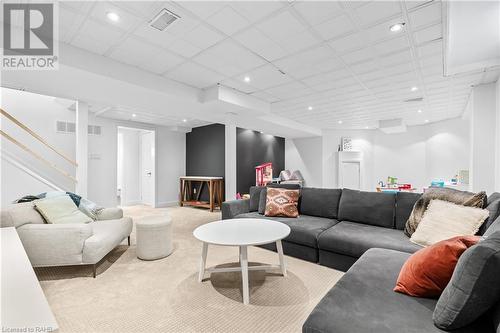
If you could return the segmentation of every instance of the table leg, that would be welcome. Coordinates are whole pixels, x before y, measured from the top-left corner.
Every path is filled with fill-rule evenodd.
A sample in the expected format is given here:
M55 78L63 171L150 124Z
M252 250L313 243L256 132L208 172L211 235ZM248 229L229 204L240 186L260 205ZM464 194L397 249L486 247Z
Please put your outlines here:
M250 304L249 303L249 290L248 269L248 259L247 246L240 246L241 256L241 267L242 279L243 299L243 303L246 305Z
M208 243L203 243L202 252L200 263L200 267L198 281L201 282L203 281L205 271L207 254L208 248Z
M282 244L281 240L277 240L279 241L276 241L277 253L278 251L280 265L281 271L283 276L287 276L285 259L284 257Z
M180 199L179 203L181 207L183 206L184 196L184 180L180 179Z
M211 179L209 182L209 200L210 212L213 212L214 208L213 207L214 195L213 186L213 182Z

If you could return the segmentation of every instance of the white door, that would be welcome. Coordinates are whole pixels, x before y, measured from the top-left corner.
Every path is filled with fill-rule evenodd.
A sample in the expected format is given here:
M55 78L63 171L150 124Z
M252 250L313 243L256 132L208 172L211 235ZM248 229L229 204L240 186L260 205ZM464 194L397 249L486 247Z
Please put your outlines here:
M149 205L153 207L155 206L155 153L154 132L143 132L141 138L141 195L143 204Z

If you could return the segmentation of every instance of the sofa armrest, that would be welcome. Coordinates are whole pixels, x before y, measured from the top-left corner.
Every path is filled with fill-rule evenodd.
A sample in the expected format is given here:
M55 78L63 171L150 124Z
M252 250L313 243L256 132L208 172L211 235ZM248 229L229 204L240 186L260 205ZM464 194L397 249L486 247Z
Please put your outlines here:
M91 224L26 224L16 229L29 258L31 262L32 266L51 266L77 264L82 264L82 254L85 240L92 236L93 233Z
M222 219L224 220L233 218L239 214L248 213L250 208L250 199L243 199L241 200L235 200L223 202L222 207Z
M123 216L123 210L120 208L104 208L97 213L97 220L104 220L121 219Z

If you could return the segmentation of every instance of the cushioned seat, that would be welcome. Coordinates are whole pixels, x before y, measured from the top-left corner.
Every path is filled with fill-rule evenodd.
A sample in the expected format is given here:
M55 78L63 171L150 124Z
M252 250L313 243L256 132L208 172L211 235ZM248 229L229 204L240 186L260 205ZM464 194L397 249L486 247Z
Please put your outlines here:
M354 222L342 221L321 234L318 241L319 249L351 256L357 258L364 254L369 248L382 248L402 251L409 253L415 252L422 247L410 242L408 237L400 230L357 223Z
M291 229L291 234L284 240L291 242L315 248L318 248L317 239L322 232L338 223L338 221L334 219L302 215L296 218L274 217L267 217L256 212L247 213L238 215L235 218L257 218L268 219L281 222L287 224Z
M392 250L380 249L371 249L364 254L326 295L315 308L303 325L303 332L308 333L328 332L332 333L355 332L359 333L368 332L374 333L403 332L445 332L434 326L432 316L437 300L433 299L411 297L393 291L400 269L410 254ZM477 324L453 332L490 332L492 327L479 327L480 323L487 325L492 323L487 320L479 320Z
M93 264L99 261L108 253L130 235L133 226L132 219L128 217L125 217L121 219L97 221L89 224L92 228L93 234L85 240L83 250L83 263Z

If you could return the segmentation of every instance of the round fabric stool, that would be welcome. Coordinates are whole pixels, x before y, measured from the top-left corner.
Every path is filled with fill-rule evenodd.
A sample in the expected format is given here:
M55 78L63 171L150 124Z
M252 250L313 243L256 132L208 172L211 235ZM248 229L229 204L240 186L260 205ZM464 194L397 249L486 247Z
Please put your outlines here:
M167 215L160 216L150 216L136 222L136 239L137 247L136 251L138 259L149 260L153 260L163 258L171 254L173 249L172 234L172 223L171 218Z

